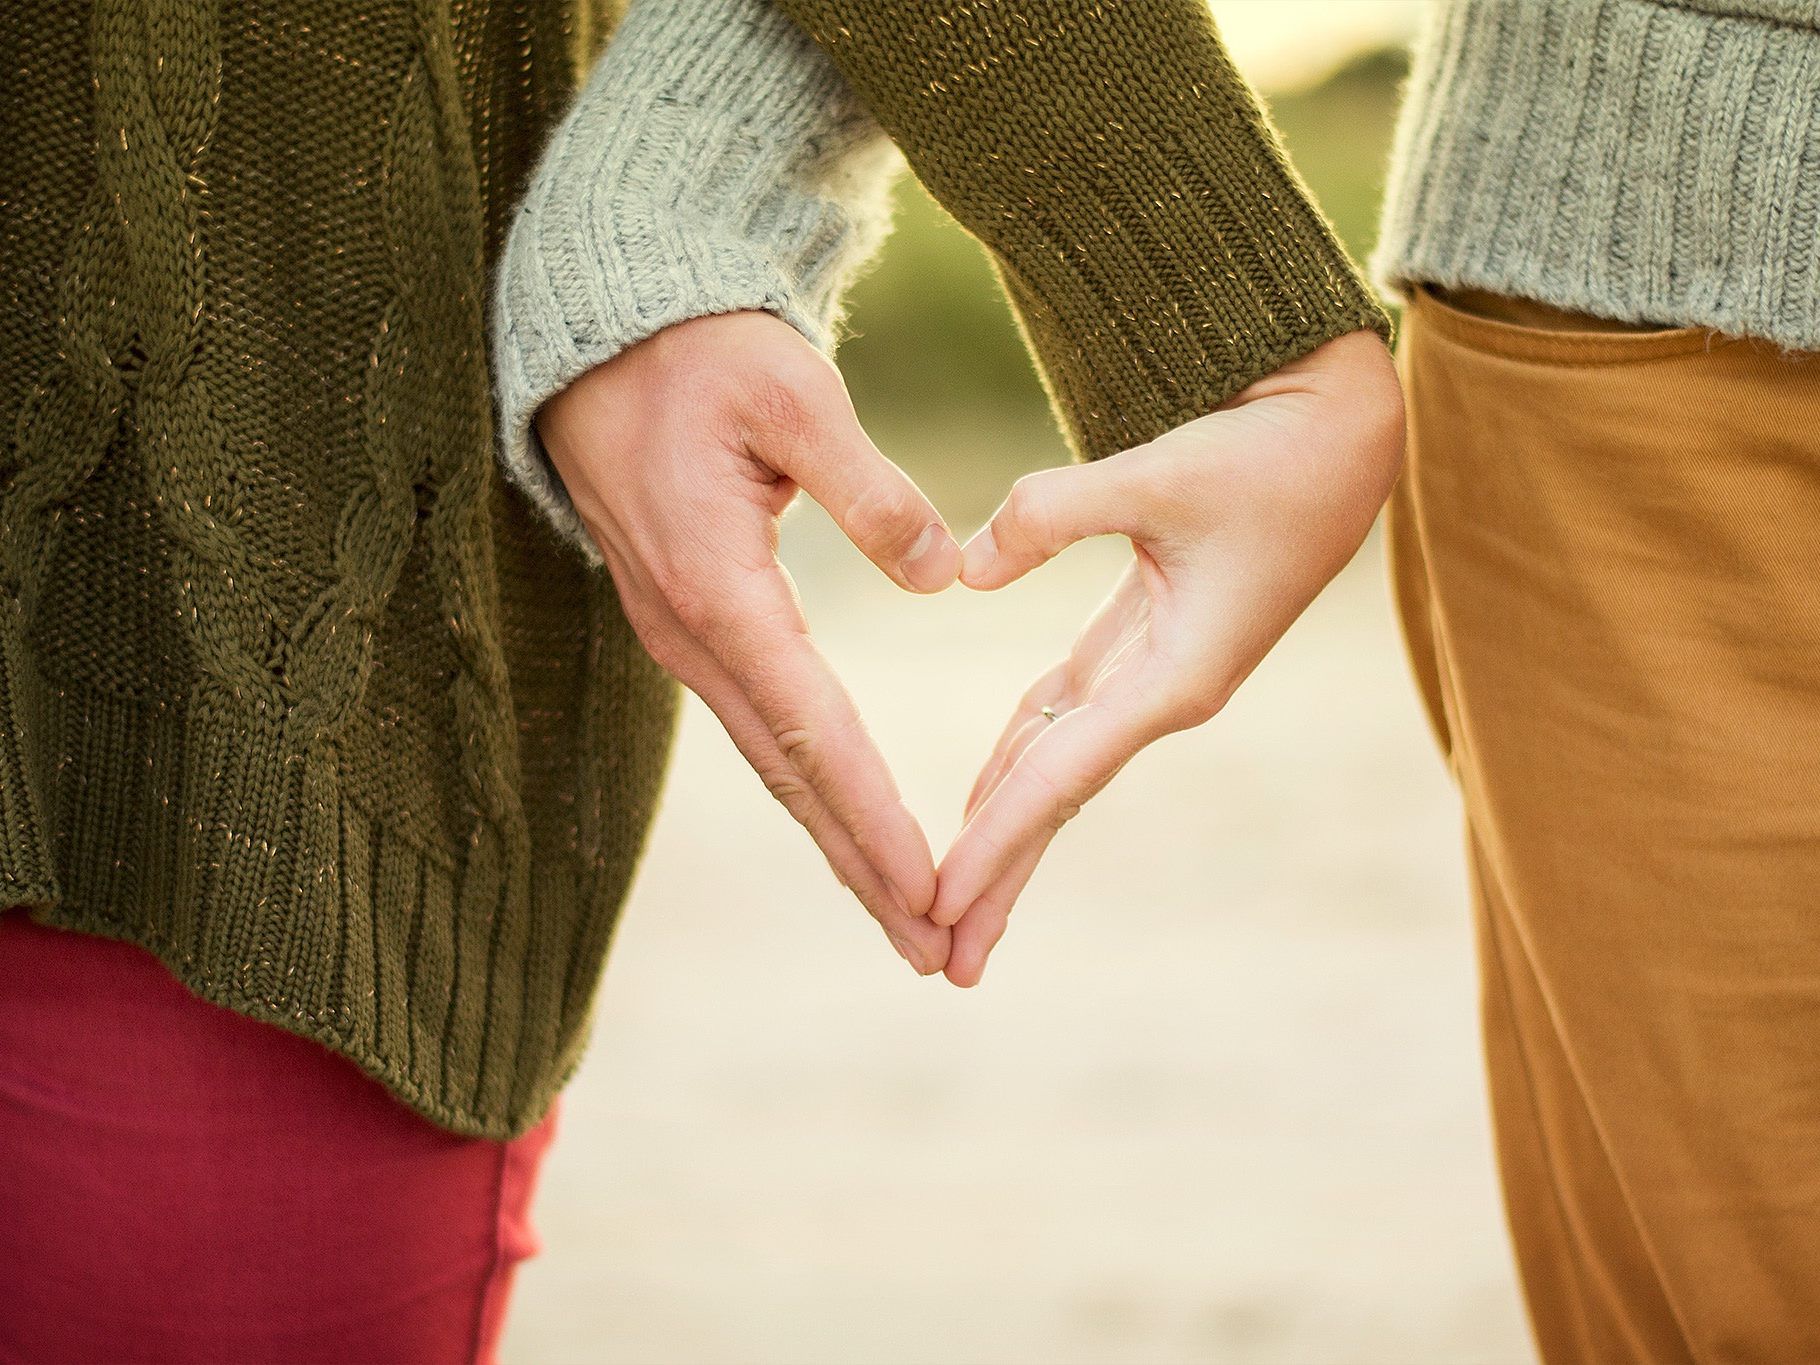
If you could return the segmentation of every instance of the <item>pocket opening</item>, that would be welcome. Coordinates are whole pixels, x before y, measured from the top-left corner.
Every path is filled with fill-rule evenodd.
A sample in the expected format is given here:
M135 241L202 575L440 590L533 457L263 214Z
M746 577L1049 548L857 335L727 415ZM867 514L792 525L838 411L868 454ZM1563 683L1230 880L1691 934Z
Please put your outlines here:
M1572 326L1574 315L1564 310L1552 310L1548 323L1494 317L1445 294L1438 285L1422 282L1410 285L1410 311L1420 314L1426 327L1458 344L1515 359L1562 364L1619 364L1714 349L1739 340L1702 325L1661 328L1611 328L1590 317L1585 327Z

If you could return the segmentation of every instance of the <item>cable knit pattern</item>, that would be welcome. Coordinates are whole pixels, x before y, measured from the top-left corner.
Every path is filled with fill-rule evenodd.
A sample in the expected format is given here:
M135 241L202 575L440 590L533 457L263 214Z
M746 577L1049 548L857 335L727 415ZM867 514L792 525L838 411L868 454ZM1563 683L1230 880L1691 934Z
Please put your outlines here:
M882 155L872 127L814 49L751 0L641 0L641 17L555 145L549 140L612 28L612 4L586 0L41 0L0 9L0 889L47 923L142 945L199 995L337 1050L436 1124L498 1138L534 1125L580 1057L604 959L658 799L678 693L634 638L609 581L501 476L488 347L488 284L502 280L500 368L514 431L559 377L671 317L718 307L772 307L824 344L839 282L876 236ZM1274 359L1378 316L1295 185L1195 0L789 2L837 59L847 83L1002 264L1075 439L1097 453L1207 404ZM518 198L544 148L582 168L539 183L522 224L536 248L499 271ZM513 302L519 263L553 312Z
M882 239L889 222L888 185L901 160L825 55L766 0L637 0L543 157L514 221L499 273L493 327L502 457L510 475L568 541L596 564L600 557L536 439L531 420L539 406L582 373L664 327L689 318L741 310L768 310L796 326L814 345L831 350L839 294Z
M307 1035L352 1058L425 1116L460 1132L506 1135L534 1124L578 1054L596 973L653 806L674 706L673 688L639 652L601 577L560 554L495 476L484 306L489 265L529 156L572 91L574 14L543 0L326 0L303 14L281 0L59 0L0 21L0 53L18 78L0 90L0 291L0 472L0 881L47 922L139 942L207 999Z
M1631 322L1706 326L1806 350L1820 349L1820 0L1453 0L1438 13L1419 50L1400 125L1375 272L1390 288L1416 281L1490 289Z

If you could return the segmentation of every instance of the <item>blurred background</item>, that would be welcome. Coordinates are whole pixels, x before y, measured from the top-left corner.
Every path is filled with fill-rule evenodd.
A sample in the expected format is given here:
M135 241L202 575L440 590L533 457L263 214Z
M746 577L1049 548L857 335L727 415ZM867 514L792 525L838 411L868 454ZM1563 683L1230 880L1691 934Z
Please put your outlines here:
M1457 809L1407 682L1375 536L1213 725L1144 754L1056 841L978 991L914 978L743 764L707 710L690 702L664 810L616 944L588 1061L570 1089L537 1206L546 1251L523 1272L504 1354L509 1365L1095 1365L1099 1362L1279 1362L1283 1365L1499 1365L1532 1360L1504 1239L1485 1119ZM846 678L937 850L947 845L975 771L1024 686L1063 652L1130 552L1121 540L1086 543L1002 594L908 598L868 567L812 507L789 518L784 549L823 647ZM926 488L964 539L1020 474L1067 457L988 270L975 246L907 183L895 237L858 292L841 361L872 436ZM1369 252L1407 39L1424 16L1424 0L1231 0L1213 6L1241 68L1264 90L1298 164L1357 257Z

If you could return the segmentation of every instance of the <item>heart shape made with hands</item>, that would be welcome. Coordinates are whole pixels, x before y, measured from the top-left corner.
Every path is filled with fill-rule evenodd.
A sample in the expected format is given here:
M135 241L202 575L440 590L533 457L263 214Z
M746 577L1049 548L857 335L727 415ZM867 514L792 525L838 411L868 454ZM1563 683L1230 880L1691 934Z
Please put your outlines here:
M644 647L712 709L738 748L916 969L974 985L1014 903L1058 829L1136 753L1161 735L1205 722L1362 541L1401 464L1401 404L1387 352L1374 333L1354 332L1286 365L1215 411L1116 456L1027 475L963 552L926 496L864 434L837 369L790 326L765 313L730 313L674 324L598 365L543 405L536 419L543 446ZM852 543L899 586L917 592L1005 587L1081 538L1118 533L1132 541L1133 561L1065 658L1025 693L973 787L962 828L938 868L846 689L812 641L794 585L777 557L780 516L801 491L823 507Z
M994 581L1025 539L1018 520L1055 486L1064 491L1086 472L1071 468L1024 483L992 522L993 535L976 537L967 552L967 585L957 579L943 596L964 596L913 622L893 613L888 585L855 581L871 573L838 544L839 526L819 516L792 528L791 566L810 576L811 616L828 606L847 637L843 652L859 669L852 680L861 700L877 699L892 717L876 734L881 749L910 747L925 783L965 761L973 782L954 793L964 821L942 858L931 896L926 882L910 884L928 909L909 928L920 937L899 947L905 957L926 951L956 985L976 984L1014 906L1058 828L1124 759L1115 749L1095 773L1090 749L1128 670L1141 659L1150 611L1131 555L1107 545L1065 574L1065 594L1035 599L1025 594L1007 608L1022 626L1034 605L1044 624L1039 633L1052 641L1066 607L1124 563L1131 573L1064 657L1018 694L998 667L990 683L971 674L966 647L950 648L950 639L971 639L1005 608L967 587ZM950 735L957 706L972 714L998 712L997 695L1016 706L976 755L968 755ZM913 680L896 656L900 644L909 658L940 663L941 689ZM890 865L894 875L909 878L930 869L907 863ZM948 715L939 735L925 733L929 716ZM844 738L852 762L863 736L856 731ZM986 564L988 545L997 560L999 540L1007 545L1003 562ZM904 920L885 920L887 933L903 933ZM947 942L924 926L954 930ZM1080 794L1059 801L1054 793L1068 788ZM887 767L866 748L862 760ZM894 808L892 819L914 819Z

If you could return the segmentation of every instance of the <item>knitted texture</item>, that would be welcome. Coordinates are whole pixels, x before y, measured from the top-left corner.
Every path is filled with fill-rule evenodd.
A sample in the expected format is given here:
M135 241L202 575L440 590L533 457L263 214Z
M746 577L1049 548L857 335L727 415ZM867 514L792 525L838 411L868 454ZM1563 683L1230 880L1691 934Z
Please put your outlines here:
M600 557L536 437L531 421L539 405L589 369L673 322L715 313L766 309L796 326L815 345L829 350L841 291L883 238L889 222L888 187L902 160L823 53L766 0L637 0L547 149L514 220L499 272L492 329L503 458L508 473L570 543L597 565Z
M1420 46L1397 138L1393 175L1373 270L1392 288L1414 281L1489 289L1626 321L1705 326L1808 350L1820 349L1820 0L1457 0L1442 9Z
M1076 451L1094 458L1139 444L1217 406L1260 377L1337 336L1369 327L1388 335L1388 322L1294 175L1260 105L1223 51L1204 0L777 0L829 51L938 201L989 248Z
M0 887L48 923L140 943L207 999L321 1041L448 1129L502 1137L531 1127L577 1060L606 949L658 795L677 694L628 629L608 578L566 547L498 471L484 299L516 197L609 29L611 14L555 0L44 0L0 12L0 570ZM1002 263L1073 430L1099 452L1204 409L1275 359L1378 316L1294 184L1207 28L1198 3L873 5L820 32L856 91ZM842 17L841 5L801 5L812 23Z
M609 585L561 546L496 476L483 302L489 262L533 154L573 90L581 16L541 0L249 0L52 0L0 9L0 403L0 882L46 922L139 942L206 998L308 1036L352 1058L414 1108L454 1130L502 1136L533 1124L576 1058L606 942L656 798L675 694L627 629Z

